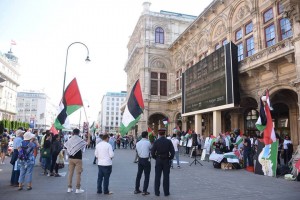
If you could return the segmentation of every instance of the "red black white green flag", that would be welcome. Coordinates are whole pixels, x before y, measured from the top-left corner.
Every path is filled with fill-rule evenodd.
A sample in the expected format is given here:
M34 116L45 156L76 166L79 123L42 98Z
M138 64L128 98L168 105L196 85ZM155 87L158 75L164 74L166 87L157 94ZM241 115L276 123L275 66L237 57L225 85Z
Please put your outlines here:
M127 102L127 104L124 111L122 121L120 128L120 132L122 136L126 135L132 127L136 126L135 125L139 120L144 109L144 104L143 100L142 93L139 80L137 80L133 87Z
M77 78L74 78L67 87L64 93L63 98L60 104L60 111L56 119L54 124L56 129L59 129L70 128L68 117L70 115L77 110L83 106L83 103L79 89L76 79Z

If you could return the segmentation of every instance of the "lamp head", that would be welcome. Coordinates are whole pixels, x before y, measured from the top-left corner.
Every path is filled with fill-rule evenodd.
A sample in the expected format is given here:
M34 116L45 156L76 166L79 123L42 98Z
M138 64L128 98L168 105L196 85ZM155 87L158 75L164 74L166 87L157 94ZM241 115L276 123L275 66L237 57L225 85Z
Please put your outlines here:
M89 58L89 56L87 56L87 58L85 60L87 63L91 61Z

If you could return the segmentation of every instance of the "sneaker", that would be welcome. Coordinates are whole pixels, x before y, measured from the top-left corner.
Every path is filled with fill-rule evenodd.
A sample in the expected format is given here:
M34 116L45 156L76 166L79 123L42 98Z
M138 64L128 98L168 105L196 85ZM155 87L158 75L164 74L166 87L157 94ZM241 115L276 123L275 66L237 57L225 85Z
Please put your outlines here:
M178 170L180 167L181 166L177 166Z
M69 193L73 191L73 189L72 188L68 188L67 192Z
M84 190L80 188L81 189L76 189L75 193L79 194L77 193L83 193L84 191Z

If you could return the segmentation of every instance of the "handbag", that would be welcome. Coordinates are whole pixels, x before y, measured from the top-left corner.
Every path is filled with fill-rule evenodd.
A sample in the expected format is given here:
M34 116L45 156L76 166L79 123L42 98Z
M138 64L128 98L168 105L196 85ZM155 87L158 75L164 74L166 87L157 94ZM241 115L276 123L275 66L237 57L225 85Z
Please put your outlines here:
M41 157L44 158L50 158L50 148L45 148L47 149L42 149L41 153Z
M64 159L63 150L61 151L60 152L57 157L56 164L57 164L59 169L64 168Z

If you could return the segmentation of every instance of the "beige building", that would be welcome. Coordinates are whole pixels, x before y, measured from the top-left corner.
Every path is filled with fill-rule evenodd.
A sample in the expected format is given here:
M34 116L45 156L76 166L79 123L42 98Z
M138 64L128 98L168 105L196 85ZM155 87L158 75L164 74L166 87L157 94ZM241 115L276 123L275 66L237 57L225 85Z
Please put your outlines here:
M164 25L171 21L165 16L161 16L159 21L146 8L135 29L128 45L129 57L125 70L128 75L128 92L136 79L140 78L145 102L145 109L143 118L138 125L138 131L143 130L148 126L158 129L163 118L168 117L172 128L178 125L183 130L194 129L199 133L206 135L210 133L217 134L222 131L230 131L236 128L240 128L242 132L252 134L256 132L255 123L258 117L259 105L259 100L264 91L268 88L273 109L272 116L276 132L290 135L294 145L298 145L300 140L299 108L300 90L300 0L214 0L181 34L176 36L170 27ZM240 102L236 107L219 110L211 110L207 112L195 112L191 114L182 114L181 91L182 74L189 68L207 56L223 46L230 41L234 42L238 49L237 56L239 61L238 65L239 77ZM155 30L159 26L163 29L165 42L162 48L156 41L158 35ZM167 93L162 95L163 88L167 88ZM158 93L154 90L158 87ZM172 21L169 25L173 26Z
M19 80L20 74L20 66L18 62L18 58L13 54L11 50L7 53L1 53L0 51L0 120L16 120L15 117L17 112L16 107L17 89L20 84Z

